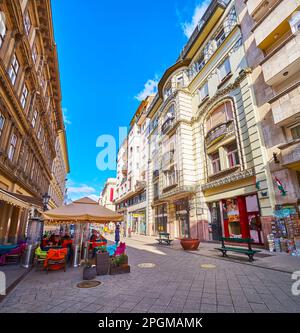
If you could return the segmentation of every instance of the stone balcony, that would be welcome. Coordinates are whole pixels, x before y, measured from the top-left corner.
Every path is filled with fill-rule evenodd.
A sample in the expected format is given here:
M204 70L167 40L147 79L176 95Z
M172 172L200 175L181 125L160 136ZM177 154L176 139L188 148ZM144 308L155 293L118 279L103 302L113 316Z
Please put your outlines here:
M281 93L276 96L271 100L269 102L272 108L274 123L277 125L283 126L296 120L296 118L300 116L300 111L299 107L300 103L300 81Z
M289 25L288 20L292 14L300 5L300 0L294 0L292 1L276 1L272 6L268 5L268 9L253 28L253 31L255 38L257 46L263 49L265 49L271 44L275 41L273 37L278 34L289 29Z
M274 86L280 83L286 77L290 77L296 73L300 68L300 35L294 35L290 33L286 37L275 49L267 55L261 64L264 77L267 84L271 86Z
M282 165L299 171L300 169L300 139L298 139L290 142L279 147L281 151L281 161Z

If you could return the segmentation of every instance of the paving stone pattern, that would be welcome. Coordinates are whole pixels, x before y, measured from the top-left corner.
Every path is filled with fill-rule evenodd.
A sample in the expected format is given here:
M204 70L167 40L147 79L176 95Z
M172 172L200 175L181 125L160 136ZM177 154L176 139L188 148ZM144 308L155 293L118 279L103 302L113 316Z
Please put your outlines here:
M126 313L132 312L139 313L209 313L213 312L230 313L234 312L239 313L300 312L300 296L292 296L291 289L293 281L290 274L233 262L204 257L151 244L131 247L129 242L128 252L131 274L108 276L100 276L96 278L103 283L99 286L91 289L80 289L75 286L82 280L82 269L68 268L66 273L62 271L48 273L33 269L24 279L0 304L0 312L53 313ZM155 263L155 268L141 268L137 266L141 263ZM202 264L214 264L216 269L208 269L200 268Z

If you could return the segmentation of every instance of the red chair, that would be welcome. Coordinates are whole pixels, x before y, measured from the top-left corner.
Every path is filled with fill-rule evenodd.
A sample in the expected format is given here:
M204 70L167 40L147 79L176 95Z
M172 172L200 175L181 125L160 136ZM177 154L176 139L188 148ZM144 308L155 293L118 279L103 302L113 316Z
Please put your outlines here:
M67 257L67 248L62 248L64 249L57 249L59 250L51 249L49 250L47 254L47 257L44 263L44 267L48 273L49 270L57 270L64 269L64 271L66 271Z

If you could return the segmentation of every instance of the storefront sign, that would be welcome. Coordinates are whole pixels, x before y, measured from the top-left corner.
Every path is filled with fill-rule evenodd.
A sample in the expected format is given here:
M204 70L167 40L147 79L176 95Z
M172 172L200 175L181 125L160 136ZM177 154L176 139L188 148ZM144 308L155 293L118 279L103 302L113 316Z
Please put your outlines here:
M146 216L144 215L146 214L139 213L134 213L136 214L132 214L132 217L137 218Z

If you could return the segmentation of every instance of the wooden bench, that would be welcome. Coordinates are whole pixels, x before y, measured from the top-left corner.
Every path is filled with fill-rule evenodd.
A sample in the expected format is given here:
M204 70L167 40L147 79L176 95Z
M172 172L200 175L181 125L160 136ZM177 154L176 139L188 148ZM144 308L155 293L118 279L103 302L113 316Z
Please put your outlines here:
M161 232L159 233L159 237L160 238L156 239L159 243L161 246L164 243L168 244L166 245L171 245L171 244L173 240L171 239L170 238L170 234L165 232Z
M227 251L229 251L244 254L248 256L250 261L251 263L254 259L254 255L258 252L262 252L258 250L252 250L251 244L254 242L253 239L248 238L244 239L240 238L231 238L221 237L220 240L222 243L222 247L220 248L215 248L218 250L222 252L223 257L227 257ZM248 244L248 248L242 247L238 247L226 246L225 243L227 242L239 244Z

